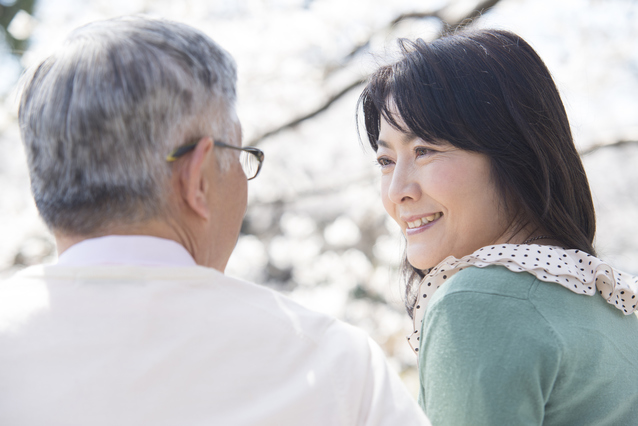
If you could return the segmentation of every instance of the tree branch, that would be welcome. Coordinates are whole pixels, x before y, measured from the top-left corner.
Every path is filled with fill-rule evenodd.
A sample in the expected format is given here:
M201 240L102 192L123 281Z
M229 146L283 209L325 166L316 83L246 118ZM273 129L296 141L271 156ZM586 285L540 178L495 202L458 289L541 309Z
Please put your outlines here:
M261 143L261 141L283 131L294 127L305 121L314 117L326 110L335 102L352 90L365 82L367 77L356 80L335 94L331 96L317 108L306 114L281 125L258 136L249 141L248 145L255 146ZM444 33L454 32L458 29L466 27L488 10L497 4L501 0L483 0L476 5L468 14L450 23L446 24ZM396 18L381 31L384 31L402 21L410 19L420 19L434 17L445 23L441 14L445 8L431 12L418 13L418 12L403 14ZM357 53L370 43L370 39L375 35L373 34L366 42L354 48L352 52L348 54L346 62L353 58Z
M430 12L416 12L401 14L387 25L371 34L366 41L355 46L344 58L341 62L341 67L348 63L359 53L370 45L372 37L381 32L385 32L396 26L401 22L412 19L418 19L435 18L443 22L444 22L443 18L439 14L442 9Z
M371 34L366 41L354 47L344 58L341 62L342 66L346 64L360 52L370 45L371 38L378 34L387 31L404 21L415 19L420 19L435 18L445 24L446 29L444 33L453 32L468 25L488 10L501 1L499 0L484 0L476 5L468 14L453 22L446 22L444 15L446 7L440 8L434 11L426 12L414 12L401 14L387 25Z
M283 206L289 206L309 198L316 197L325 197L326 195L338 193L354 185L366 184L376 179L377 174L364 172L360 175L354 176L347 180L340 179L318 185L298 191L290 196L280 196L271 201L258 201L250 203L251 209L255 207L260 207L276 205Z
M456 31L466 27L472 23L473 21L481 16L490 9L500 2L500 0L483 0L475 6L476 7L465 16L460 18L454 22L448 23L448 29L447 33Z
M411 19L417 19L436 18L442 21L444 20L440 15L440 13L443 8L438 9L438 10L430 12L417 12L405 13L400 15L392 21L385 29L395 26L401 22Z
M600 143L602 144L595 144L584 150L579 151L580 156L585 156L593 153L594 152L604 148L616 148L636 144L638 144L638 140L621 140L616 142L608 144Z
M279 133L284 130L292 128L305 121L314 117L324 111L328 109L331 105L349 92L362 84L367 80L364 79L359 79L344 88L339 92L331 96L322 104L316 109L304 115L262 134L247 144L254 147L259 144L262 140Z

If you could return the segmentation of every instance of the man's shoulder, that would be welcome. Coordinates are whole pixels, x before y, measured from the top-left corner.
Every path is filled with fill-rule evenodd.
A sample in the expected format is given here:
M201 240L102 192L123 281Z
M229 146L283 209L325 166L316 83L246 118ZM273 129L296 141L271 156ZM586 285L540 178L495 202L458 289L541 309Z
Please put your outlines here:
M59 377L74 377L79 374L90 378L100 396L90 401L103 400L104 395L132 395L154 409L170 409L176 405L201 408L213 418L237 418L238 394L262 408L259 420L247 423L256 424L268 417L283 419L277 424L298 424L303 417L311 414L313 424L353 424L363 417L379 419L379 424L426 424L423 415L385 363L381 349L362 332L329 316L306 309L288 297L263 286L229 277L209 268L81 268L37 267L20 273L0 285L0 303L14 311L0 311L0 359L2 365L11 366L12 380L5 383L5 388L31 394L22 377L33 370L43 373L46 383L59 384ZM86 401L82 388L67 387L66 401ZM179 390L175 393L157 392L159 388Z
M329 345L334 348L339 347L346 349L356 346L368 347L368 337L363 331L332 316L307 308L287 295L262 285L222 275L225 290L237 301L237 305L244 306L249 314L256 319L269 317L275 322L281 322L287 329L294 330L294 334L307 342L311 342L315 345Z
M7 304L19 299L28 304L44 298L73 310L76 304L98 303L96 298L121 301L124 316L131 303L144 304L148 315L162 316L164 312L179 312L179 321L185 322L194 318L225 324L225 329L236 329L247 335L258 333L262 335L274 334L291 340L298 340L311 345L325 344L325 340L344 339L354 342L363 342L368 338L363 332L328 315L308 309L284 294L262 285L227 276L214 269L200 266L184 267L107 266L91 267L65 267L53 265L41 265L24 269L0 284L0 294Z

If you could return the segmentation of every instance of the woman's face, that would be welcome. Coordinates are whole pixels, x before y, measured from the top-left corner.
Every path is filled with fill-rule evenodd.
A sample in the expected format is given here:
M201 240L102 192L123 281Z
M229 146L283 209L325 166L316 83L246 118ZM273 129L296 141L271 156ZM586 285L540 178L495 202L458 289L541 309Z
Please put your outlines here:
M401 228L407 240L407 256L410 263L421 270L435 266L448 256L452 255L458 258L467 255L484 246L504 242L509 223L505 215L495 186L491 178L489 158L485 155L459 149L448 143L435 145L395 129L382 118L378 146L377 157L382 173L382 198L385 209Z

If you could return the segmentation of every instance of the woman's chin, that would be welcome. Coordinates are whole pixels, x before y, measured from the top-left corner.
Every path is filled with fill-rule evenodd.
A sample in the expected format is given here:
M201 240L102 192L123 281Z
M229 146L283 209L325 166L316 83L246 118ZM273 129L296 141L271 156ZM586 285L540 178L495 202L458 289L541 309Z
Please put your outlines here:
M414 267L421 270L427 270L432 268L438 265L444 258L439 256L432 256L432 257L420 255L410 256L409 251L407 258L410 264Z

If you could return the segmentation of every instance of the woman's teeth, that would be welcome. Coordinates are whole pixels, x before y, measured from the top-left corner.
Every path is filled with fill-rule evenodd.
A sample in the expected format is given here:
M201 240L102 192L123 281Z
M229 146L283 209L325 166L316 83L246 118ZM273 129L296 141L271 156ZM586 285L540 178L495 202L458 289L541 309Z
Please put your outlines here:
M442 214L443 213L439 212L434 214L433 214L426 217L423 217L415 221L409 222L407 222L407 225L408 229L411 229L419 227L431 222L440 218Z

